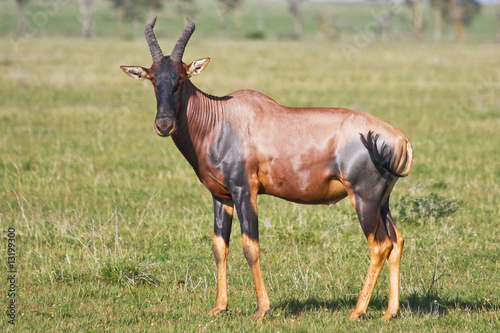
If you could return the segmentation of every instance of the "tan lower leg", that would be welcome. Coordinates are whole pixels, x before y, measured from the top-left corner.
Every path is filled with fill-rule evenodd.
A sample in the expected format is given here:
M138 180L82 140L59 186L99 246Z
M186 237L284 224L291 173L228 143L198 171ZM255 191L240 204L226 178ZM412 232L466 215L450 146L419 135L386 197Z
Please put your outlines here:
M392 244L388 237L384 243L376 242L373 235L369 235L368 239L371 255L370 264L363 288L362 289L355 308L348 318L353 319L357 319L365 314L380 272L388 255L392 248Z
M228 299L227 290L227 269L226 271L229 248L222 237L214 235L213 242L213 251L217 268L217 291L216 302L214 306L210 311L211 314L218 314L227 310Z
M255 320L262 320L270 308L270 302L266 290L263 279L262 272L260 266L260 249L258 241L250 239L248 236L244 235L242 237L243 246L243 250L246 258L251 269L252 274L254 282L257 299L258 307L257 311L252 318Z
M404 240L398 230L394 227L396 235L397 241L393 244L393 248L390 254L388 259L389 267L389 297L388 306L387 310L384 315L384 318L389 319L393 318L399 314L399 302L400 280L400 269L402 252L404 244Z

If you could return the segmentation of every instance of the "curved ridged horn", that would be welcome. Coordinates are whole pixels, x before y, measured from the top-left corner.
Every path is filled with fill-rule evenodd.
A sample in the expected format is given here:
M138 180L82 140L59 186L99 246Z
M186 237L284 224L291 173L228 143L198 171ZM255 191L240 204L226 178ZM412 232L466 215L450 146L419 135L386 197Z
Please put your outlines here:
M152 56L153 60L153 62L158 62L162 60L163 56L163 54L159 46L153 30L157 17L155 17L151 22L146 24L144 31L145 36L149 46L150 52Z
M182 34L175 45L170 57L172 61L181 62L184 51L188 41L195 29L195 24L188 18L186 18L188 22L188 24L184 30Z

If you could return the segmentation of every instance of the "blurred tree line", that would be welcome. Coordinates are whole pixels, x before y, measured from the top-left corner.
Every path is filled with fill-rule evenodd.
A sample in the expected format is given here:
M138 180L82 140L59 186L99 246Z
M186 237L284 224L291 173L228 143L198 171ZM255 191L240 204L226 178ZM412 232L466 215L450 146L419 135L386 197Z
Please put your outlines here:
M425 0L404 0L411 13L414 37L420 38L423 28L424 4L431 7L431 11L425 11L426 15L432 15L434 30L434 40L440 41L444 24L452 24L460 41L465 40L464 26L468 25L480 13L481 5L477 0ZM124 22L132 22L136 29L141 28L147 17L152 17L168 4L168 10L180 16L193 16L197 11L197 0L106 0L117 11L118 27L121 35L124 36ZM228 16L233 15L236 28L241 32L243 23L242 14L242 8L245 0L205 0L214 4L213 8L217 11L221 31L225 31ZM79 5L83 36L89 38L93 35L92 26L94 10L96 0L77 0ZM299 39L303 36L303 31L301 10L302 4L309 0L281 0L287 3L287 7L294 25L293 37ZM339 28L326 23L322 13L318 15L317 22L320 33L335 38L340 37ZM25 35L25 8L30 0L15 0L18 16L18 34ZM265 36L263 0L252 0L259 2L257 15L258 36ZM385 29L384 24L379 29ZM500 23L500 10L499 12L499 25Z
M17 8L18 16L18 33L21 35L25 35L25 7L29 0L15 0Z
M125 20L131 21L137 26L144 21L146 16L148 12L154 13L158 10L162 8L162 0L108 0L113 4L114 8L116 8L118 12L118 23L120 35L124 36L123 28L123 24Z
M434 21L434 37L435 41L440 41L442 36L443 22L452 24L457 34L459 41L465 41L465 36L464 25L470 25L474 17L480 15L481 5L477 0L429 0L432 9ZM420 37L423 26L423 21L422 0L405 0L406 3L412 11L413 23L413 32L416 37Z

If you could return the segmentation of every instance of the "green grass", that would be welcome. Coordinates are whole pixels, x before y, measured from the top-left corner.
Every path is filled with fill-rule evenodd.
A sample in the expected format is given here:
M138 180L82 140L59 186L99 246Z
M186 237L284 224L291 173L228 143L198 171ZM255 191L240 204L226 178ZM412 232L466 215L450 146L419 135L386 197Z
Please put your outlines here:
M7 273L7 228L17 228L17 326L8 325L2 311L0 328L20 332L63 331L324 331L487 332L500 330L500 290L498 279L500 256L500 212L498 207L500 176L498 129L500 124L500 45L491 43L442 44L374 41L345 58L342 48L349 40L318 43L314 38L299 42L284 40L245 41L207 38L202 19L185 53L185 61L208 56L213 59L206 71L192 81L205 91L219 96L244 87L262 91L283 104L298 106L342 106L370 112L403 130L415 145L415 162L411 175L399 181L391 200L397 224L406 239L401 280L401 318L388 323L379 319L387 306L388 276L384 266L365 321L349 322L347 318L357 299L368 266L369 250L353 209L346 200L333 207L296 205L265 196L259 198L262 264L273 312L262 324L250 321L256 306L252 276L242 253L238 221L234 224L228 269L230 313L215 318L207 315L215 299L215 269L211 249L213 215L211 197L169 139L161 139L152 130L156 104L151 86L133 81L121 73L119 65L151 65L146 41L99 37L89 41L74 37L56 37L52 31L14 47L8 36L0 37L0 120L0 265L3 278ZM166 51L172 46L177 35L164 35L159 41ZM3 309L9 299L2 292L0 303Z

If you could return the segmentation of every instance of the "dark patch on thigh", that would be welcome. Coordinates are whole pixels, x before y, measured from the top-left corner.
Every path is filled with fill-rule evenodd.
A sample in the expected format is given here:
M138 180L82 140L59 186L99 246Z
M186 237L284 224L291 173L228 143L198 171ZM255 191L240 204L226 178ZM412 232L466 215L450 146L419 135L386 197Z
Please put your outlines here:
M223 174L225 181L225 185L228 190L235 185L244 186L248 186L248 180L245 163L244 149L240 139L230 123L226 122L221 127L220 131L217 135L209 151L209 158L213 166Z
M357 138L344 146L338 148L332 163L332 170L343 182L348 183L354 193L358 197L362 197L366 200L380 200L388 185L389 181L383 177L372 161L368 151L359 138Z
M242 233L253 239L258 240L258 236L257 213L254 208L251 201L251 191L248 179L248 173L246 168L246 164L244 147L236 131L229 122L224 123L216 137L208 155L212 164L217 170L221 171L224 177L224 185L229 192L234 202L240 221Z

